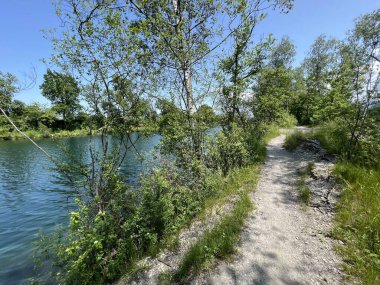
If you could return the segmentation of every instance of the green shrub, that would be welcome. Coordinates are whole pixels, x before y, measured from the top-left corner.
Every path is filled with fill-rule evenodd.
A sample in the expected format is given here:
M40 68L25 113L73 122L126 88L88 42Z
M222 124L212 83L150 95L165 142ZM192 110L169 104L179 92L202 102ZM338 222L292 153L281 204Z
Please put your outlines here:
M141 255L145 248L149 246L152 241L151 232L133 226L133 222L139 219L139 212L135 205L134 195L122 181L121 177L113 172L107 170L106 164L104 178L107 182L94 198L84 203L87 199L77 200L78 210L70 213L70 219L69 228L63 234L46 236L42 235L39 242L39 255L43 263L52 262L53 268L50 282L64 284L104 284L119 277L134 260Z
M210 146L210 150L209 150L213 167L216 168L220 168L223 174L223 175L227 175L230 170L237 167L241 167L245 165L249 162L250 156L248 150L248 146L245 139L245 135L243 129L239 127L235 124L232 124L231 128L226 131L220 131L216 136L215 142L213 146Z
M351 133L346 123L338 119L326 123L317 129L313 136L320 141L322 146L331 154L337 155L341 158L352 162L356 164L360 164L366 166L375 167L380 166L380 132L374 128L366 130L365 135L360 137L357 143L351 139Z
M109 283L117 279L134 266L135 262L143 256L156 254L162 246L170 246L179 230L204 213L206 208L214 203L218 203L234 192L239 192L257 178L258 167L254 165L248 169L242 167L264 156L255 149L259 146L265 151L264 139L268 132L255 136L234 125L231 131L219 134L211 146L206 158L213 158L206 162L193 156L187 156L187 151L182 151L180 158L169 154L168 159L160 159L160 166L153 169L142 177L138 187L131 188L126 185L123 177L117 174L111 166L112 162L101 164L101 183L85 184L86 189L91 193L95 193L91 187L99 187L96 195L85 195L77 201L78 210L71 213L70 226L62 235L41 236L39 251L43 265L52 260L53 271L49 283L72 284L100 284ZM226 225L230 226L241 218L237 212ZM228 252L229 245L221 245L221 252ZM88 175L89 168L85 167L80 172ZM249 139L256 142L253 146L248 143ZM235 239L228 242L233 245Z
M143 256L156 254L161 247L169 244L180 229L187 225L208 206L219 201L225 197L251 181L256 181L258 168L242 169L233 170L226 178L219 173L212 173L208 169L200 171L203 176L191 177L188 172L180 169L172 162L165 161L162 165L142 178L141 185L137 188L128 188L120 175L110 171L104 173L105 184L106 188L101 189L101 196L88 200L77 200L78 210L71 213L69 229L52 235L41 235L38 254L45 268L47 263L53 264L52 276L48 277L50 283L71 284L102 284L110 282L122 276L128 269L133 267L135 261Z
M185 175L181 170L167 164L166 166L155 170L152 174L143 179L141 190L143 195L142 198L141 209L143 216L145 226L149 228L151 232L156 235L156 240L160 240L164 237L174 233L191 219L200 209L206 194L203 185L202 180L197 184L192 183L188 184L184 179ZM206 190L213 192L212 186Z
M321 126L313 133L313 137L319 140L323 148L327 150L328 153L341 156L342 158L347 157L350 150L349 137L349 131L346 127L342 127L341 124L336 121L331 121Z
M284 144L284 148L290 151L294 150L304 141L305 137L305 135L301 132L297 131L291 133L286 136Z
M294 115L290 114L286 112L285 112L280 116L282 117L278 120L279 122L279 127L286 128L291 128L297 126L298 122Z

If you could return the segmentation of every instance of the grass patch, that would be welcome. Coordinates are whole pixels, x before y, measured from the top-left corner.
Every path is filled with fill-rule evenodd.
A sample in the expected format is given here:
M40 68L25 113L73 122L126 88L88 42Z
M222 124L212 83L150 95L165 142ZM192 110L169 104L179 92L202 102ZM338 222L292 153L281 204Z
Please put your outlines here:
M214 208L218 205L222 205L226 203L231 195L238 194L236 195L241 195L243 192L251 190L253 186L257 183L259 176L260 166L255 164L247 167L232 170L228 176L223 178L219 175L215 175L215 177L209 179L213 179L217 185L216 186L219 190L215 195L206 199L205 203L203 208L197 216L196 219L200 219L202 220L207 218L210 210Z
M286 136L284 144L284 148L289 151L295 150L304 140L305 139L305 135L301 132L297 131L291 133Z
M297 189L301 202L305 205L310 205L311 201L311 191L309 187L305 184L305 180L301 178L297 182Z
M368 169L348 163L340 163L335 166L334 172L339 177L344 189L343 193L338 206L338 210L336 216L336 226L333 232L334 237L343 241L346 246L341 246L337 249L340 252L347 264L345 268L348 274L360 278L364 284L380 284L380 171Z
M312 137L318 139L322 146L329 154L338 155L341 162L336 165L334 169L334 173L338 178L340 183L343 187L343 192L337 206L337 212L335 217L336 223L335 227L332 233L334 238L344 241L344 245L337 247L338 252L341 254L345 262L344 267L349 277L359 278L362 284L380 284L380 170L375 167L365 167L365 158L359 153L355 153L348 163L347 154L351 148L347 131L348 130L332 121L320 127L312 135Z
M312 197L310 188L308 187L306 183L306 179L310 176L312 171L314 167L314 163L313 162L309 162L307 166L299 172L299 176L296 183L297 190L298 192L298 196L300 200L305 206L310 204L312 201Z
M166 282L174 281L183 284L190 275L198 273L201 270L211 265L213 261L217 258L223 259L231 255L234 251L235 245L239 238L242 227L246 218L253 207L252 203L249 198L248 192L245 192L231 213L223 218L219 224L214 229L207 231L201 239L195 244L189 250L182 261L178 270L174 275L165 277Z
M264 138L263 136L263 144L265 147L267 143L272 139L280 135L280 131L278 126L273 124L267 128Z

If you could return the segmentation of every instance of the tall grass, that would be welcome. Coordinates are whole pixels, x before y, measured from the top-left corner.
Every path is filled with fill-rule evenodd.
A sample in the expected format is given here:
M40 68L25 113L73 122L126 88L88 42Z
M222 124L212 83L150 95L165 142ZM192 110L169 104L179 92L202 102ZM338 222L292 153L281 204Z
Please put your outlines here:
M296 131L287 135L285 139L284 146L285 149L291 151L296 149L302 142L304 140L305 134L301 132L297 131Z
M233 253L235 245L239 238L242 227L246 218L253 207L252 203L249 198L247 193L244 193L232 212L232 213L224 217L220 223L213 229L205 233L201 240L191 247L182 261L179 269L174 276L174 280L181 284L185 283L187 277L191 274L195 274L208 266L217 258L224 259Z
M344 267L350 275L360 277L364 284L380 284L380 171L370 170L363 167L354 165L350 163L338 163L335 168L335 173L339 178L344 187L344 190L341 198L336 216L337 225L333 232L335 237L342 240L347 245L338 247L348 265Z
M299 198L301 201L305 206L309 205L312 201L312 194L310 189L306 183L306 179L310 176L314 167L314 163L310 162L304 169L299 172L299 176L296 183Z

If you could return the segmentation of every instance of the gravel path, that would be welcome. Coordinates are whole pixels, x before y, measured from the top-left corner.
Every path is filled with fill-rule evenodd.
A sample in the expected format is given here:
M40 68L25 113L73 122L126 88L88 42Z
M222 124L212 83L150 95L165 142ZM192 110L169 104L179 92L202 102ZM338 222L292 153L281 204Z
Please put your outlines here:
M342 272L338 265L341 261L334 252L333 247L334 241L327 236L332 224L332 214L326 213L317 208L303 209L298 200L295 185L298 170L314 159L312 155L303 151L291 153L282 148L285 136L281 135L270 142L267 147L267 159L262 169L261 176L256 193L252 194L252 198L256 206L256 210L251 214L243 231L240 244L237 249L237 254L229 261L220 262L213 268L191 282L193 284L240 284L274 285L281 284L297 285L310 284L342 284Z

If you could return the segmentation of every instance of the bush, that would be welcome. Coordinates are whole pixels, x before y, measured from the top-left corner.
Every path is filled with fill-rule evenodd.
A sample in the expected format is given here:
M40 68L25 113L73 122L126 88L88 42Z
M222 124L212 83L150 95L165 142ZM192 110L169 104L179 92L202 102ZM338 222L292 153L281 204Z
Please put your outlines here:
M313 133L313 137L319 140L324 149L328 150L328 153L341 156L347 158L350 150L349 137L349 131L347 127L342 126L340 122L336 121L330 121L319 127L315 133Z
M165 166L155 170L149 175L143 179L141 191L143 195L142 199L141 210L144 225L150 229L150 232L154 233L156 240L161 240L165 237L174 233L193 217L200 209L204 194L202 187L202 179L196 183L188 179L184 172L172 165L166 164Z
M192 177L188 172L180 169L172 162L163 161L161 167L151 171L142 178L141 185L137 188L129 188L125 183L123 177L117 174L105 164L103 178L105 183L103 188L99 190L100 195L93 198L82 198L77 200L78 210L70 213L70 222L68 230L60 234L56 233L52 235L41 235L37 254L40 258L43 265L50 261L53 266L52 274L48 277L49 282L64 284L103 284L108 283L122 276L133 264L136 260L147 254L153 254L194 217L203 208L208 197L214 196L223 189L224 183L219 174L212 174L207 170L197 172L197 176Z
M223 175L227 175L230 170L237 167L241 167L245 165L249 162L250 156L247 143L245 139L245 134L242 128L238 127L236 124L232 124L231 128L225 131L221 131L216 135L215 144L211 146L209 151L210 153L212 166L217 169L217 168L221 169Z
M304 140L304 134L301 132L297 131L291 133L286 136L284 144L284 148L291 151L296 149Z
M278 119L279 125L279 127L286 128L291 128L297 126L298 122L295 116L286 112L284 112L281 116L279 120Z
M222 200L233 191L238 191L243 183L256 178L251 171L238 169L262 155L257 153L256 145L265 148L263 135L272 132L264 131L256 136L233 125L231 131L219 133L209 148L206 158L207 164L201 159L183 156L179 158L169 154L169 159L161 159L159 165L141 178L140 185L134 188L128 187L123 178L112 167L112 162L100 164L101 174L101 184L85 184L89 193L95 193L91 187L100 187L97 195L84 194L77 202L78 210L71 213L69 228L60 234L41 236L39 250L43 265L50 261L53 269L48 282L64 284L100 284L109 283L123 275L140 257L156 254L161 247L169 244L180 229L188 224L208 206ZM88 169L84 166L83 173L88 173ZM250 140L256 143L252 145L248 144ZM255 173L258 167L254 167Z
M137 207L135 193L129 190L123 181L122 177L112 171L108 166L103 165L105 171L103 179L107 182L99 190L99 194L92 199L77 199L77 211L71 212L69 227L65 233L59 235L55 234L46 236L41 235L40 240L37 244L39 247L38 254L43 264L50 263L54 266L51 275L47 277L49 282L64 284L104 284L119 277L134 260L139 257L150 242L150 233L133 226L133 222L139 218L139 211Z

